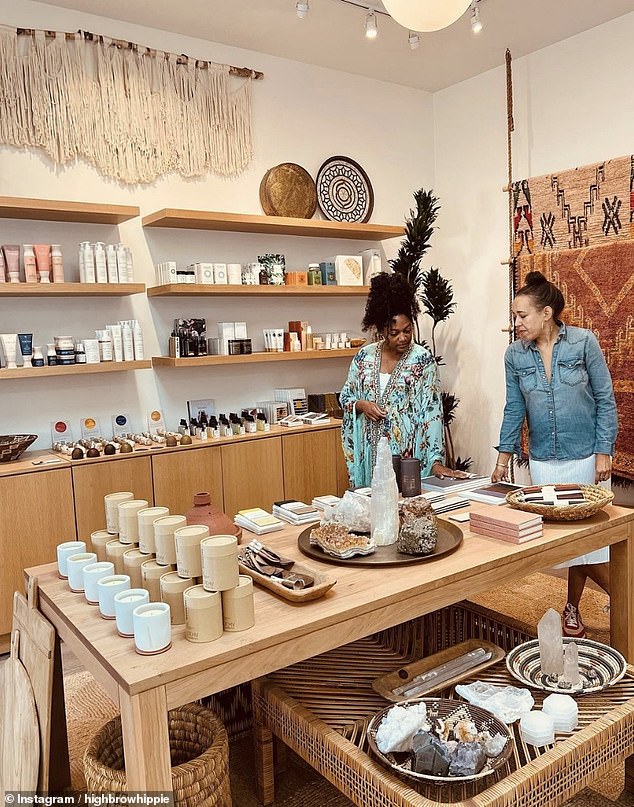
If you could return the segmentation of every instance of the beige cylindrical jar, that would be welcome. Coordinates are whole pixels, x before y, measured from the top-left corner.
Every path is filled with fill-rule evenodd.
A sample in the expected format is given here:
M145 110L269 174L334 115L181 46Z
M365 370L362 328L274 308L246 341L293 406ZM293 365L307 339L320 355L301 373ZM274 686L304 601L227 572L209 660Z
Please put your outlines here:
M176 551L174 535L175 530L180 528L186 526L186 517L183 515L170 515L158 519L153 523L156 560L160 565L176 565Z
M90 540L92 550L97 556L99 562L106 562L106 544L112 540L117 539L117 535L109 532L106 530L99 530L91 533Z
M201 544L202 558L202 569L203 587L208 591L224 591L237 587L239 582L238 550L237 537L232 535L215 535L204 539Z
M109 533L113 535L117 535L119 531L118 506L121 502L135 499L133 492L116 492L104 495L104 499L106 522L106 528Z
M201 541L209 536L209 531L207 527L202 525L191 525L177 529L174 534L176 548L177 572L182 577L200 577L202 573L201 548Z
M137 545L139 541L138 524L138 512L143 509L148 507L147 500L136 499L120 502L118 509L119 525L119 539L122 543L133 544Z
M139 588L143 587L141 566L146 561L151 560L153 556L142 553L139 548L129 549L123 555L123 559L124 573L130 576L132 588Z
M166 566L157 564L156 560L147 560L141 564L142 587L148 590L151 601L160 601L160 577L168 572L175 571L175 565Z
M185 623L185 619L184 600L183 595L185 590L193 586L195 582L192 578L184 578L179 576L177 572L169 572L162 575L160 579L160 599L164 602L170 605L170 613L171 623L174 625Z
M186 626L185 635L187 640L194 642L210 642L220 637L223 632L222 601L220 592L214 591L206 591L201 584L187 588L184 593L185 621Z
M112 562L115 568L115 574L120 575L124 574L124 561L123 557L124 553L134 547L128 544L124 544L115 539L106 543L106 560Z
M169 515L169 508L161 506L155 507L149 507L139 510L137 514L138 524L139 546L140 551L146 554L155 554L154 521L158 519Z
M245 575L239 575L239 585L235 588L222 592L223 627L225 631L240 631L245 630L253 626L255 622L254 611L253 582L251 578Z

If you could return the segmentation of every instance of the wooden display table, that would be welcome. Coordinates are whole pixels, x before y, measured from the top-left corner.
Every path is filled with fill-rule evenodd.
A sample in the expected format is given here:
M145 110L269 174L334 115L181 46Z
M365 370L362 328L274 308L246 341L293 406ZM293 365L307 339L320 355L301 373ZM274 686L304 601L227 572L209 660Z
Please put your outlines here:
M213 643L199 645L186 642L182 625L173 629L173 648L153 658L136 655L132 641L117 637L113 623L100 618L97 608L87 605L81 595L72 594L66 583L58 578L54 565L27 569L27 577L38 578L40 611L52 622L64 642L105 689L121 710L128 788L132 790L167 790L171 787L167 713L168 709L259 677L436 610L477 593L606 545L611 545L612 595L610 618L613 644L631 661L634 657L634 510L610 506L595 517L575 525L545 525L543 537L518 546L465 532L465 540L456 552L439 560L386 570L326 565L312 560L306 563L337 578L337 584L321 600L294 606L263 589L255 590L256 625L244 633L226 633ZM291 528L265 536L266 542L277 550L303 561L295 544L299 530Z

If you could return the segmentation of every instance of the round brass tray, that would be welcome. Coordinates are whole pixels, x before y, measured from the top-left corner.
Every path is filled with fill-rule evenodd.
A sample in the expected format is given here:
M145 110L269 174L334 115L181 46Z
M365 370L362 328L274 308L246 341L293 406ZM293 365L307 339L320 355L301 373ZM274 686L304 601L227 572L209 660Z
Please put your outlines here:
M405 565L435 560L456 550L463 541L463 533L458 526L444 522L438 519L438 538L436 548L433 552L426 555L409 555L398 552L395 544L387 546L378 546L373 554L348 558L338 558L327 554L318 546L310 544L310 534L317 525L313 525L304 529L298 537L298 547L303 554L322 562L340 565L378 567L382 566Z

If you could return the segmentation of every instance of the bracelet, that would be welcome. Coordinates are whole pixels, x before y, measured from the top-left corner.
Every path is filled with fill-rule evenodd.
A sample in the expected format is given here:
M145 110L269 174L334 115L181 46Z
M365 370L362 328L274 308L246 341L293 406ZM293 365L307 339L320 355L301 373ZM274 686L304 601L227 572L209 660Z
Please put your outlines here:
M508 464L498 463L496 463L496 467L498 467L506 469L508 468Z

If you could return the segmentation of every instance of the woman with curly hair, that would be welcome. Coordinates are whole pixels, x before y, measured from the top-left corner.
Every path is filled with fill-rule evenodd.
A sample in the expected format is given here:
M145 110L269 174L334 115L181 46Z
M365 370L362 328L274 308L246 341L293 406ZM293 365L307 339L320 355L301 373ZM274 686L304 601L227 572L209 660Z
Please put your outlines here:
M379 340L362 348L353 359L340 399L343 410L342 441L351 487L370 486L378 441L385 433L390 441L392 454L417 457L421 462L421 477L429 475L463 477L463 473L446 468L443 464L443 423L439 382L436 362L429 350L413 342L414 323L420 308L412 287L402 275L382 273L372 278L362 325L364 331L373 331Z

